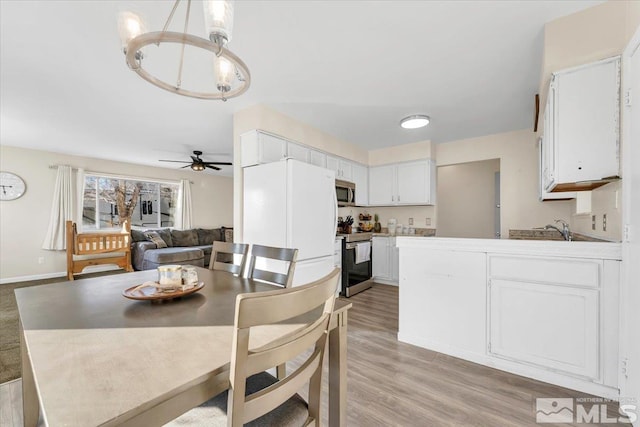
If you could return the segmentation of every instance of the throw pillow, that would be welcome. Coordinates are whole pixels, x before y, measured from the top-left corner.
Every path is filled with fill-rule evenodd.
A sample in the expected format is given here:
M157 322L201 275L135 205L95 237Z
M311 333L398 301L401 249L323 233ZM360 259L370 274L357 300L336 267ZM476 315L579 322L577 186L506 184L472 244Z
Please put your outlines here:
M171 235L174 247L183 247L198 246L198 233L194 230L171 230Z
M144 233L144 232L137 230L133 230L132 228L131 233L131 237L133 242L135 242L146 241L147 239Z
M233 232L233 228L224 228L224 241L227 242L233 243L234 241Z
M196 230L198 237L198 245L212 245L214 241L223 241L223 236L219 229L204 229L198 228Z
M161 229L155 230L163 240L164 240L168 247L170 247L174 246L172 239L171 230L167 228L165 228Z
M145 235L147 239L155 244L157 248L166 248L167 246L166 242L164 241L156 231L146 231Z

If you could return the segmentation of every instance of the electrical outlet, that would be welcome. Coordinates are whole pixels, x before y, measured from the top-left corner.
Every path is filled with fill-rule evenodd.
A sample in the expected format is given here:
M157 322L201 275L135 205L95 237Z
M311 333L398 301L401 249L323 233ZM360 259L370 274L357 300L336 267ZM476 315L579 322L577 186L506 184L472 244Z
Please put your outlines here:
M606 231L607 229L607 215L605 214L603 214L603 231Z
M45 262L45 258L43 257L38 257L38 264L44 264Z
M413 219L414 218L410 218L408 219L408 223L411 227L412 226L414 222Z
M426 226L430 226L431 224L431 219L430 217L426 217L426 218L425 222Z
M591 226L592 230L596 230L596 215L592 215L592 222Z

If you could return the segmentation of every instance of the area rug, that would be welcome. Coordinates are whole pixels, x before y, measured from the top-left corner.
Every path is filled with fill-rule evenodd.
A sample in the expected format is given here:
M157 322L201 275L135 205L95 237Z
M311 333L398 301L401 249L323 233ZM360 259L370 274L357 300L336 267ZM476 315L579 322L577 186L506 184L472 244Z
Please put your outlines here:
M14 290L20 288L24 287L44 285L56 282L65 281L64 277L16 283L4 284L0 285L0 383L10 381L21 377L20 342L18 321L19 319ZM118 270L83 275L82 278L87 278L122 273Z

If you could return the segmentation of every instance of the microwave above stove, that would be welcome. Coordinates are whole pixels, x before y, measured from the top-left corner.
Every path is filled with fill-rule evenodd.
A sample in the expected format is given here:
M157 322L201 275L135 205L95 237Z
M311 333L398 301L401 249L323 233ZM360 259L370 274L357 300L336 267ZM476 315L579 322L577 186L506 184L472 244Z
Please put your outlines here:
M340 180L336 180L335 182L338 207L355 206L355 190L356 192L355 184L351 182Z

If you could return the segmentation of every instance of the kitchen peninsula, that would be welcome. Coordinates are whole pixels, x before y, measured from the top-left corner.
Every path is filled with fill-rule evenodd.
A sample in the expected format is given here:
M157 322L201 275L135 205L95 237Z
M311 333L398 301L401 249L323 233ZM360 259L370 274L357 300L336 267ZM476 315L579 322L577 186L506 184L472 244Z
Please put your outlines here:
M619 301L621 247L619 243L444 238L398 237L399 257L399 340L492 367L566 387L610 398L618 398Z

